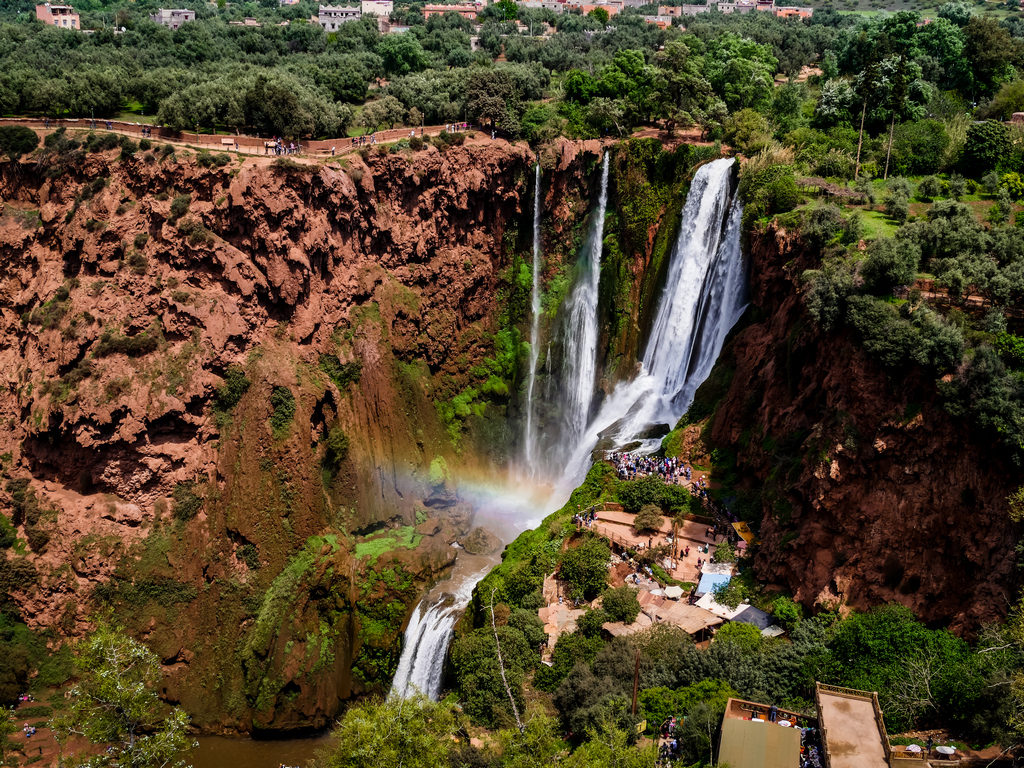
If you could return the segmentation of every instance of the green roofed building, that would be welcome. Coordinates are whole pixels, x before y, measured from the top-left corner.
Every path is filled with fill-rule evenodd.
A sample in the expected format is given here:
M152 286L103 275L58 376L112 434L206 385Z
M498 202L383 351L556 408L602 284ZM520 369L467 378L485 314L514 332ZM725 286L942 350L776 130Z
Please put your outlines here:
M799 728L782 726L761 718L767 707L733 699L729 701L723 721L719 748L718 763L733 768L799 768L800 758L801 734ZM784 720L788 713L779 710L779 718Z

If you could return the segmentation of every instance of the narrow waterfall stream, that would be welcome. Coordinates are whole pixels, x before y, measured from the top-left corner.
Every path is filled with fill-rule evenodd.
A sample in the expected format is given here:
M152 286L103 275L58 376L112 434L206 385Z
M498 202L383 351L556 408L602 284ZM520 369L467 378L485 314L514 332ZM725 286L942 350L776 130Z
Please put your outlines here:
M541 250L541 170L539 159L535 166L533 222L531 316L529 366L526 399L526 415L524 431L524 458L526 467L532 472L535 468L536 440L534 425L534 394L540 342L539 335L539 327L541 307L540 290Z
M607 205L609 169L607 150L603 155L599 197L576 283L569 300L564 333L564 353L561 374L564 398L561 404L562 429L558 446L553 446L555 455L568 455L586 428L589 418L595 390L598 358L598 297L605 217Z
M558 508L587 473L599 440L618 446L634 440L652 425L674 425L687 409L696 390L710 372L727 335L744 309L745 266L740 246L741 205L732 190L732 159L715 160L701 167L695 175L683 209L679 235L671 253L667 277L639 373L634 379L620 383L588 422L595 385L597 332L597 295L609 161L603 158L601 190L589 248L571 299L568 338L572 341L561 373L568 396L565 409L573 409L573 428L563 437L556 437L557 430L545 433L564 445L543 447L534 435L533 390L539 344L540 170L537 166L534 206L534 283L529 382L527 388L525 459L529 462L551 454L570 458L558 462L563 472L552 494L542 504L511 493L475 504L479 514L499 514L494 531L505 541L538 522L538 515ZM417 690L436 698L440 692L444 661L453 628L474 587L498 558L470 558L461 553L451 576L434 587L418 606L404 635L402 655L391 694L405 696ZM661 441L650 440L643 447L653 451Z

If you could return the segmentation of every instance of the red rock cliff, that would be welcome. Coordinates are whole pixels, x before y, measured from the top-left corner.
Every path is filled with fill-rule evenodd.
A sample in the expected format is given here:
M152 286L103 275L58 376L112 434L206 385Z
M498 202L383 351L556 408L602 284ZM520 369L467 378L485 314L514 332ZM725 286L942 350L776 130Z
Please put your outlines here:
M67 147L0 175L0 371L0 454L5 511L31 546L22 554L0 552L0 572L29 626L80 635L99 604L116 606L119 617L157 649L167 668L166 698L184 703L202 728L284 728L326 725L345 699L387 684L404 618L426 581L450 564L453 530L466 522L457 506L442 525L431 519L451 502L435 494L429 466L487 465L489 455L473 451L471 423L443 419L441 405L488 377L498 329L523 322L509 309L512 267L528 250L533 156L526 147L498 142L408 154L374 154L321 164L272 163L270 158L231 160L225 166L152 151L125 158ZM552 146L545 159L549 239L569 243L586 208L598 143ZM375 527L417 526L408 549L366 556L355 548ZM500 389L476 395L471 418L501 425L509 394ZM218 391L232 367L244 372L249 387L226 407ZM334 465L327 467L331 430L339 430Z
M774 228L751 236L751 304L745 324L729 345L718 365L732 371L731 383L711 420L710 443L735 452L743 496L756 499L762 511L761 546L755 562L758 578L785 586L804 604L844 605L859 610L894 600L907 606L926 622L947 623L966 634L1004 615L1013 598L1015 534L1007 515L1006 497L1021 484L1021 474L991 444L942 409L934 383L914 368L891 377L845 334L822 335L802 308L800 274L816 265L816 256L785 230Z

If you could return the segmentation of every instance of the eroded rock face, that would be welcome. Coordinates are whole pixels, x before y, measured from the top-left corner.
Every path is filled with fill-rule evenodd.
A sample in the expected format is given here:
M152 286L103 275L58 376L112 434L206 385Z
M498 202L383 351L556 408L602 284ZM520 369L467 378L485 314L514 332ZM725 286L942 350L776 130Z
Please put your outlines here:
M803 310L799 277L803 270L816 267L815 256L780 228L752 237L751 267L752 303L759 319L740 330L718 365L733 367L731 384L712 421L711 443L736 450L741 471L751 476L746 491L760 494L763 518L756 570L760 578L783 585L808 606L817 603L863 609L892 601L907 605L926 622L951 623L953 629L968 634L1006 614L1014 595L1014 532L1007 514L1007 496L1022 483L1021 472L967 422L950 416L938 400L934 383L914 369L892 378L846 334L822 335Z
M11 590L27 624L73 636L86 630L95 607L108 604L165 659L167 699L183 703L202 729L282 729L325 725L343 700L385 686L406 616L425 585L453 562L452 542L469 529L465 504L430 507L429 463L440 455L450 467L490 463L501 442L488 438L478 449L468 420L457 454L439 405L478 383L480 364L495 355L495 333L524 320L514 314L515 267L529 249L533 155L524 147L498 142L411 154L352 156L337 164L280 167L263 157L205 169L191 158L142 154L121 162L114 153L49 158L0 175L0 419L5 501L27 480L32 521L17 522L22 538L39 531ZM565 257L594 182L589 175L601 146L566 143L545 160L548 210L544 229L552 244L549 271ZM479 403L491 436L509 416L507 395ZM232 369L243 371L247 387L233 398L218 392ZM357 544L387 535L398 543L384 553ZM424 508L440 521L415 528Z

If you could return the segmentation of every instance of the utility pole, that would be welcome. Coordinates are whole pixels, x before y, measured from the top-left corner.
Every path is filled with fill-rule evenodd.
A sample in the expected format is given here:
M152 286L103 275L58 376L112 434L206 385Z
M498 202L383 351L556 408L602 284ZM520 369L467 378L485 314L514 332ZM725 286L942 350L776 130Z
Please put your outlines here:
M632 714L637 715L637 702L639 678L640 654L639 648L635 653L635 664L632 699Z

